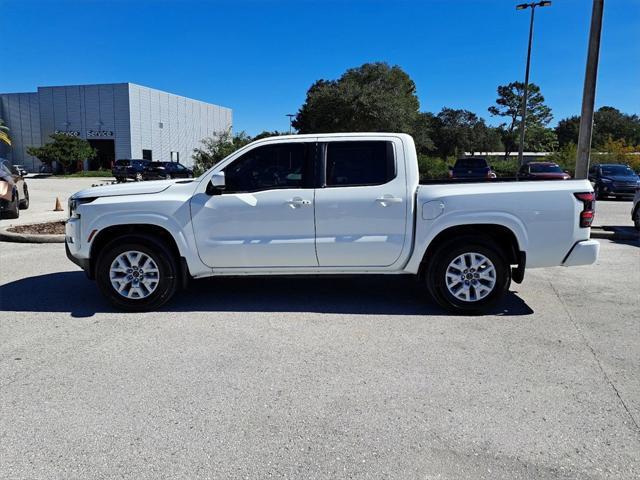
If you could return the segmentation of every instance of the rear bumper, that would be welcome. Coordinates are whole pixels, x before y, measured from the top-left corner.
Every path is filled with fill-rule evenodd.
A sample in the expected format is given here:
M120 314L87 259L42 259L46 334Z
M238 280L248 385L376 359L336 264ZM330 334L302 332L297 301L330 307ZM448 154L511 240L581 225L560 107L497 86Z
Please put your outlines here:
M598 257L600 245L598 241L594 240L584 240L576 243L569 252L562 263L563 266L571 266L590 265L596 262Z

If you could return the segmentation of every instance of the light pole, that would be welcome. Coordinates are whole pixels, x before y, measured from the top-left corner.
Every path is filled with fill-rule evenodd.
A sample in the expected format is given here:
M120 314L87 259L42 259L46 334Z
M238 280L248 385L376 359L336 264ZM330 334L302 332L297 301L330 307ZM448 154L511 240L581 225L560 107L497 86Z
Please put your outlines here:
M575 179L587 179L588 175L591 147L596 86L597 75L604 4L604 0L594 0L593 3L585 78L580 123L575 174Z
M293 118L297 115L293 114L286 114L285 116L289 117L289 121L290 125L289 130L289 134L292 134L292 124Z
M523 165L523 155L525 132L526 113L528 96L528 89L530 66L531 51L533 35L533 30L535 10L536 7L545 7L551 5L551 1L538 1L540 2L525 3L517 5L515 10L524 10L530 7L531 11L529 34L526 66L524 88L523 94L522 111L520 129L520 137L518 155L518 159L519 165Z

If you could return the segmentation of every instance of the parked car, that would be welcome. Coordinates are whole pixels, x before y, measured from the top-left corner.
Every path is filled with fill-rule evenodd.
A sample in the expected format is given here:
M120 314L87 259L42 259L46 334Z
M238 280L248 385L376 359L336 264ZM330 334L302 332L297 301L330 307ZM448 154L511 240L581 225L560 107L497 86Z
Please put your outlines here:
M424 290L441 305L459 313L483 311L502 297L512 281L523 282L525 268L586 265L596 262L600 243L589 238L595 203L593 190L587 179L558 182L456 182L451 179L420 186L417 156L413 140L408 134L356 134L342 133L287 136L261 139L237 151L194 180L172 180L92 187L72 195L69 202L70 217L66 225L66 249L69 259L80 266L117 308L134 311L154 310L169 300L188 280L217 275L370 274L413 274L424 283Z
M126 179L132 179L136 181L142 181L144 178L144 173L150 161L142 159L120 159L115 161L114 165L112 169L112 174L119 183L128 181Z
M637 230L640 230L640 186L636 188L631 214L634 225Z
M28 172L24 166L20 165L13 165L13 168L23 177L25 177L28 173Z
M530 162L520 167L517 177L522 180L568 180L572 177L557 164L552 162Z
M457 160L453 167L450 167L449 177L454 179L471 178L490 178L488 179L496 178L496 174L491 167L483 157L470 157L466 158L461 158Z
M596 198L601 199L611 196L619 198L626 197L633 197L636 191L636 187L640 186L640 178L628 165L618 164L593 164L589 170L589 179L592 183L596 194Z
M150 162L147 166L143 174L144 179L154 180L155 179L189 178L193 178L193 171L181 164L176 162Z
M27 183L25 182L24 178L16 168L5 160L0 160L0 191L5 194L0 200L0 215L4 218L14 219L19 217L19 210L29 208L29 195Z

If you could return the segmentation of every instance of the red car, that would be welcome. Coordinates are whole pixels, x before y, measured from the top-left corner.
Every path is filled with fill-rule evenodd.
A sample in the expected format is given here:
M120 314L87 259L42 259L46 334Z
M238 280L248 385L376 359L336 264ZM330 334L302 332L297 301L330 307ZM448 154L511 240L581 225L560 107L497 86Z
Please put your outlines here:
M518 173L518 178L524 180L568 180L572 177L557 164L552 162L529 162L521 167Z

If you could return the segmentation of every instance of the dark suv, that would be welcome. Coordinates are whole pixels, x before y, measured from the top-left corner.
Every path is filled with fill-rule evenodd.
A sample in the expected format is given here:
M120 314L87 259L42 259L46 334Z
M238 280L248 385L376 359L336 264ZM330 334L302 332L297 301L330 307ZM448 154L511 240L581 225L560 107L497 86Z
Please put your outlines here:
M176 162L154 162L149 163L143 174L144 178L149 180L156 179L188 178L193 178L193 171L181 164Z
M595 164L589 168L589 179L594 186L594 190L597 198L601 199L610 196L632 198L635 194L636 189L640 184L640 178L628 165L618 164Z
M126 182L128 178L137 181L143 181L145 171L150 161L142 159L120 159L115 161L114 165L112 169L112 173L117 182Z
M491 168L484 157L469 157L467 158L462 158L458 159L453 167L450 167L449 177L453 179L470 178L485 178L489 179L496 178L496 175Z

